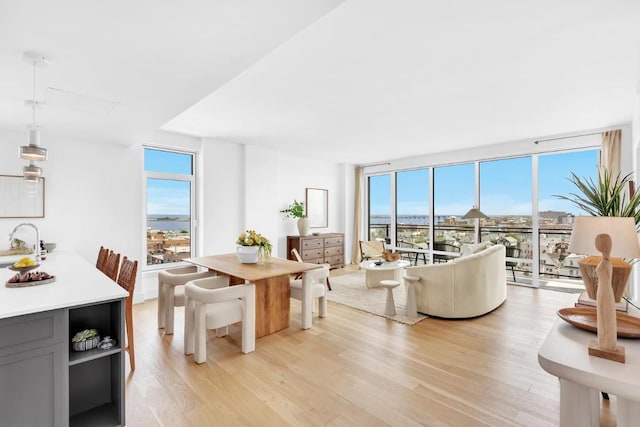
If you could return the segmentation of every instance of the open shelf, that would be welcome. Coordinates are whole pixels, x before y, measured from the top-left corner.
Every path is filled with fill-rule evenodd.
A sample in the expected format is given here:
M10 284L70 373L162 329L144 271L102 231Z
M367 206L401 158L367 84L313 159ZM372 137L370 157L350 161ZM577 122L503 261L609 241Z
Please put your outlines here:
M121 352L121 348L118 344L112 348L105 350L97 349L87 350L89 351L77 352L71 351L69 355L69 366L73 366L79 363L87 362L96 359L109 356L113 354Z
M113 405L106 403L75 415L70 418L69 427L91 426L94 427L120 426L119 418L117 409Z

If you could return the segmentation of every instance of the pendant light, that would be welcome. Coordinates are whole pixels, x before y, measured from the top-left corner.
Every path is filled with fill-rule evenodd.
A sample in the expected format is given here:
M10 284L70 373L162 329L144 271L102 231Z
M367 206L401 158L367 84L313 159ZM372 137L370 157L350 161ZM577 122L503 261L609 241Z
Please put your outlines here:
M25 61L31 63L33 67L33 99L25 102L28 106L30 104L32 108L32 125L29 131L29 140L28 145L22 146L20 148L20 157L23 159L32 161L42 161L47 160L48 152L46 148L40 147L40 132L36 125L35 111L37 106L39 105L36 98L36 68L39 66L46 66L47 64L46 58L32 52L25 52L23 58ZM31 163L30 165L25 167L24 169L34 167L40 170L40 175L42 170ZM29 169L34 171L35 169Z

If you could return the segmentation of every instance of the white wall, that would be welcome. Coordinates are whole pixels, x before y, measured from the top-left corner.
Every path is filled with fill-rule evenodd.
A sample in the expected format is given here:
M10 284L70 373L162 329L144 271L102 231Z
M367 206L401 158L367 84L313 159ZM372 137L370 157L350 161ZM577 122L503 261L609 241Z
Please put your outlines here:
M44 170L45 182L45 219L0 219L0 236L6 236L17 223L26 221L35 223L40 229L42 239L48 242L56 242L59 249L72 249L91 263L95 263L99 247L103 245L134 258L139 258L142 243L139 237L141 228L140 199L141 176L139 172L140 156L139 150L124 146L109 144L95 144L54 137L43 133L42 145L49 149L49 159L41 164ZM26 134L0 132L0 138L3 142L3 154L0 158L0 173L20 175L26 162L18 158L18 146L26 143ZM8 240L0 239L0 248L8 247ZM32 241L32 237L26 229L22 237Z

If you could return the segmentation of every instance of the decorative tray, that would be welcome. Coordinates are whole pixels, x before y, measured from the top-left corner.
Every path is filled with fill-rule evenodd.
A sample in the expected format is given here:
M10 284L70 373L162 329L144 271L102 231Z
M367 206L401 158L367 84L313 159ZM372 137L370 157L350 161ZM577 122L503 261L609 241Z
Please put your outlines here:
M578 328L592 332L597 333L597 327L596 308L592 307L572 307L558 310L557 314L562 319ZM624 312L616 311L617 325L617 336L624 338L640 338L640 318L631 316Z
M28 272L30 273L22 274L18 273L7 281L5 284L6 287L11 288L17 288L24 287L41 285L50 283L55 282L55 276L52 276L44 272Z

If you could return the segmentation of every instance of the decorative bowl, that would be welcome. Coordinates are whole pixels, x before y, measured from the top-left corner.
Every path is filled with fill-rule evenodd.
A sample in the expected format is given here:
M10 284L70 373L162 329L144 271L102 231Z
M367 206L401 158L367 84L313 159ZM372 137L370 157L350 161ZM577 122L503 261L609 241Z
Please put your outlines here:
M381 260L377 260L379 261L374 261L374 263L376 266L380 266L385 262Z
M100 341L100 336L97 336L90 338L83 341L73 342L72 343L72 347L74 351L87 351L92 349L96 347Z
M44 248L48 251L46 252L51 252L56 248L57 244L55 243L44 243Z

